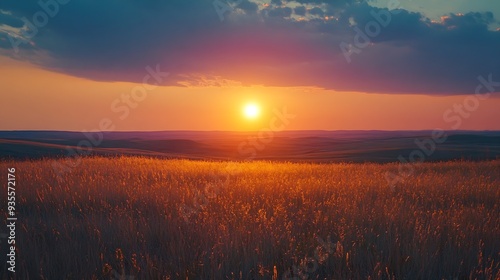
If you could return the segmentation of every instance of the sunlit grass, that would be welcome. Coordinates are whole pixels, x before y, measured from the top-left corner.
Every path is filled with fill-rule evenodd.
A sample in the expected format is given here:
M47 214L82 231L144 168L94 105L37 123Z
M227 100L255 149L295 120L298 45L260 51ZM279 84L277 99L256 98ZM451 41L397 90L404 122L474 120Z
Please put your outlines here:
M259 162L211 162L124 157L120 158L86 158L70 172L58 176L51 167L54 160L18 162L0 162L0 171L16 166L17 182L18 218L17 235L19 259L17 263L18 279L113 279L114 271L141 279L270 279L276 272L281 280L284 272L304 268L299 264L307 257L313 257L319 238L333 241L335 250L323 256L309 276L314 279L500 279L500 161L428 163L416 167L415 172L392 190L384 179L387 171L397 172L398 164L302 164ZM1 172L1 180L6 183L6 172ZM1 196L1 204L6 205L5 196ZM5 217L5 207L1 206L1 215Z

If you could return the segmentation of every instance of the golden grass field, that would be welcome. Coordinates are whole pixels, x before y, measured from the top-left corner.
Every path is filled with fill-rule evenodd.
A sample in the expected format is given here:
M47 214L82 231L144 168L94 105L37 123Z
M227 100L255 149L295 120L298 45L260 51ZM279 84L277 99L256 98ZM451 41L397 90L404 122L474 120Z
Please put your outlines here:
M51 165L65 160L0 161L2 186L7 180L7 168L16 167L18 221L16 238L18 250L16 279L436 279L500 279L500 161L425 163L415 167L415 171L393 189L388 184L385 177L386 171L397 172L398 164L304 164L260 162L217 162L151 159L138 157L95 158L84 158L78 166L58 177ZM6 199L1 195L2 217L6 216ZM3 261L1 279L7 279L8 275ZM0 244L3 258L6 242Z

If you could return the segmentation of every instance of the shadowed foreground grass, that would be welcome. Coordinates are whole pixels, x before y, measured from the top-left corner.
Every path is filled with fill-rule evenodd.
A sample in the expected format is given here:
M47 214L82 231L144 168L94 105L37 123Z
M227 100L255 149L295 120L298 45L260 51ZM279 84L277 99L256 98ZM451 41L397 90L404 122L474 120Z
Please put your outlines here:
M328 164L323 165L257 162L242 163L152 159L132 157L117 158L86 158L76 167L58 177L51 165L65 160L49 160L26 162L0 162L2 185L6 185L7 168L15 167L17 179L17 279L367 279L500 279L500 161L429 163L422 164L392 190L388 185L384 175L389 171L397 173L398 164ZM1 195L1 216L6 218L6 199ZM2 279L9 279L4 259L2 259ZM6 242L1 242L1 258L6 258Z

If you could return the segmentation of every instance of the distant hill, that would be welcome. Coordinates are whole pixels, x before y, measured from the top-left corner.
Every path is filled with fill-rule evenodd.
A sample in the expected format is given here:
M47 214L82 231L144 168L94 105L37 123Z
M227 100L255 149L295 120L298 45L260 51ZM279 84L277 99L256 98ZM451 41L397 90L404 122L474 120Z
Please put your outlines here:
M435 143L436 149L427 155L414 141L430 141L432 131L287 131L275 133L272 138L259 138L259 132L230 132L216 131L210 132L190 131L136 132L105 132L99 135L95 134L88 136L81 132L47 131L0 131L0 159L32 159L46 157L60 157L80 155L89 153L93 155L138 155L173 158L244 160L256 159L265 160L321 162L396 162L400 156L406 158L424 155L424 161L452 160L457 159L480 160L496 159L500 157L500 131L458 131L446 132L447 140L440 144Z

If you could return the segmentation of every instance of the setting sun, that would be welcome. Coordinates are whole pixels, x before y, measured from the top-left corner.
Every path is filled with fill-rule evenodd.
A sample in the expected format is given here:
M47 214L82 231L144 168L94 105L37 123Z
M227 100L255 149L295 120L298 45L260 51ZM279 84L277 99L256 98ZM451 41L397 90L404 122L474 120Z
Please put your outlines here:
M243 112L246 118L253 119L257 118L258 117L260 113L260 109L258 105L254 104L247 104L244 108Z

